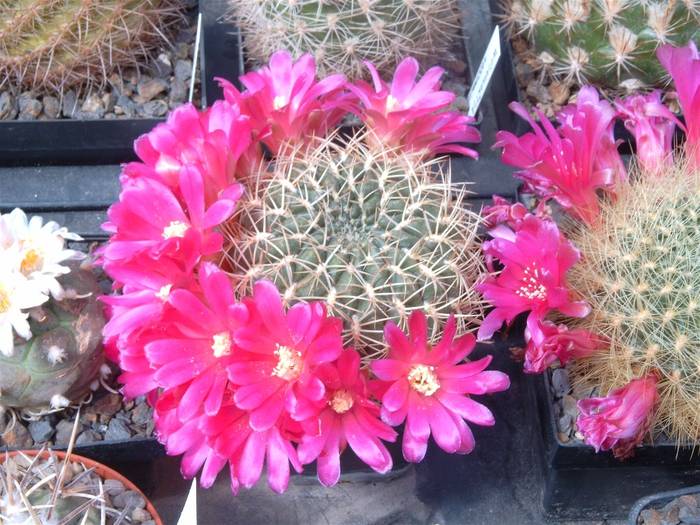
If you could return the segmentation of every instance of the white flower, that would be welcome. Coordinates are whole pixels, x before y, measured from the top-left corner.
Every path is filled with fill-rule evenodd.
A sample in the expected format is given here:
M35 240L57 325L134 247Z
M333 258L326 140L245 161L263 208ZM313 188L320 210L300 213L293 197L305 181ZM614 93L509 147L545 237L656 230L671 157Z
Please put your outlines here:
M41 217L33 216L30 220L21 209L17 208L10 213L0 217L0 250L16 246L19 256L19 272L35 283L42 292L47 293L60 300L65 293L56 278L70 272L69 267L62 265L64 261L81 259L85 256L80 252L65 248L65 240L79 241L83 239L50 220L45 225Z
M6 356L12 355L14 350L14 332L25 339L31 338L31 332L27 319L29 315L23 311L40 305L48 300L48 296L24 275L17 271L17 263L19 256L15 248L11 247L0 252L0 352Z

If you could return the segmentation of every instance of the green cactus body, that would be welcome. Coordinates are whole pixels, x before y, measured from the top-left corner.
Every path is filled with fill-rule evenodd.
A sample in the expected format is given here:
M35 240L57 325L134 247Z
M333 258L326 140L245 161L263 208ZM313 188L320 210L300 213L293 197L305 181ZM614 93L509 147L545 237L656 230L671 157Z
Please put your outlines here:
M6 82L28 88L49 87L59 89L84 82L102 84L114 68L135 65L151 49L164 41L163 35L171 24L179 19L179 13L182 8L178 0L0 0L0 87Z
M656 58L656 48L667 43L685 45L690 39L700 43L700 8L695 0L514 0L507 11L507 17L514 30L528 36L543 63L551 65L551 69L558 77L579 83L592 83L616 89L624 82L631 88L645 86L662 86L667 76Z
M458 31L455 0L229 0L235 17L243 32L244 43L250 56L259 63L265 63L273 52L286 49L296 56L306 53L313 53L322 74L344 73L351 78L363 77L367 73L363 60L369 60L381 71L391 71L404 56L428 57L443 54Z
M27 409L42 409L50 406L59 407L69 401L75 401L89 391L90 386L98 377L100 368L104 361L101 343L101 332L105 322L102 306L97 299L101 292L94 275L89 269L80 269L71 264L72 271L58 280L71 295L75 292L77 298L58 301L53 298L30 314L30 325L33 336L28 342L16 336L13 356L0 356L0 406Z
M410 311L423 308L431 321L433 336L450 314L455 313L461 330L481 317L481 301L473 286L485 271L480 260L477 233L480 218L462 207L461 196L454 200L447 185L430 180L439 164L418 162L389 153L367 149L358 137L345 144L322 143L317 149L298 150L277 160L272 173L259 173L249 182L250 194L240 205L238 215L229 223L231 244L227 252L240 295L249 294L255 280L267 278L275 282L288 304L300 299L326 301L330 313L344 320L344 343L354 345L367 360L384 355L383 327L390 319L404 326Z
M677 168L659 178L651 175L623 190L616 202L605 205L600 221L593 228L582 228L573 233L572 240L581 251L582 259L571 271L570 284L591 304L592 312L582 323L584 327L610 339L610 350L598 352L578 363L574 371L585 383L597 385L603 394L615 387L623 386L631 379L652 371L659 376L660 404L657 411L657 428L674 436L682 443L700 441L700 173L688 174L689 168Z

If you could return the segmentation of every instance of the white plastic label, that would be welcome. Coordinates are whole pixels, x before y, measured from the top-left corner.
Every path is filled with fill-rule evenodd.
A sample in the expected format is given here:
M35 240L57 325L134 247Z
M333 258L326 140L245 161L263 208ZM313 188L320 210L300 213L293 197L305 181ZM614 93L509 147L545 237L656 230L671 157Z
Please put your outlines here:
M197 525L197 480L194 478L190 489L181 515L176 525Z
M484 55L478 69L468 97L468 116L475 116L489 83L499 59L501 55L500 38L500 32L498 24L495 28Z

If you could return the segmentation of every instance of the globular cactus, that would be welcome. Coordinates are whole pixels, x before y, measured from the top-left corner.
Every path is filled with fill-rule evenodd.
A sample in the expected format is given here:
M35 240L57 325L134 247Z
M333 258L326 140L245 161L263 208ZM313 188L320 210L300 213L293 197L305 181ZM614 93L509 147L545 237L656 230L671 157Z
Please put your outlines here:
M622 87L662 86L667 78L655 55L656 49L666 43L685 45L689 40L700 41L700 7L695 0L510 0L506 7L506 19L514 32L528 37L540 59L558 77L581 84L592 83L615 89Z
M390 319L404 326L411 311L424 309L430 321L433 339L449 314L454 313L461 331L481 317L482 303L473 286L485 273L479 254L478 216L463 207L462 192L452 195L448 172L436 173L440 165L434 161L424 162L390 151L368 149L358 135L339 145L329 140L307 150L299 148L279 157L271 172L260 171L247 181L248 194L240 200L238 213L227 226L230 240L227 257L240 296L250 295L254 281L264 278L274 280L289 305L300 299L327 302L331 314L344 321L344 343L355 346L366 361L383 356L387 352L382 329ZM433 180L442 175L446 182Z
M417 57L435 56L445 52L450 42L458 32L456 12L456 0L229 0L236 20L241 29L248 55L259 63L266 63L272 53L284 48L297 57L306 52L314 54L321 74L344 73L351 79L363 77L368 73L363 61L370 60L380 72L392 71L401 59L409 55Z
M99 377L100 369L104 362L101 340L101 333L105 322L102 306L98 299L101 292L92 270L79 268L76 263L70 263L71 272L58 279L68 295L60 301L53 298L31 311L29 321L33 337L27 341L16 335L14 351L11 356L0 355L0 408L34 409L59 408L75 401L88 392L92 383Z
M61 90L72 85L87 83L101 85L114 68L134 66L155 47L163 43L169 26L179 19L182 6L181 0L0 0L0 87L7 83L25 88Z
M599 222L591 226L574 230L571 239L581 251L581 261L570 271L569 282L591 305L592 313L580 322L582 326L609 339L609 350L601 351L577 362L573 372L583 384L598 386L602 395L649 372L658 374L659 406L656 413L656 428L678 439L679 443L697 443L700 439L700 173L680 164L661 177L649 175L623 189L615 201L605 204Z

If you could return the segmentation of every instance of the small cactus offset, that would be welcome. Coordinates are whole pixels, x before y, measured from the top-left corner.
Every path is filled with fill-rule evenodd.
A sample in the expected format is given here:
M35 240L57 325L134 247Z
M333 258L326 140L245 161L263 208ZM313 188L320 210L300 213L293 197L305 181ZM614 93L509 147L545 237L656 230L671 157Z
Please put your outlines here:
M138 65L139 60L164 41L168 27L179 19L182 8L181 0L0 0L0 87L7 83L25 88L61 90L72 85L87 84L103 84L114 68Z
M604 394L650 372L658 375L659 402L654 427L676 438L679 443L697 443L700 439L700 172L679 164L660 177L646 176L621 190L616 201L604 204L600 220L592 228L582 227L572 232L571 239L581 251L581 260L570 272L570 283L591 306L592 314L579 322L580 326L606 337L611 342L609 351L596 353L575 363L574 374L583 384L596 386Z
M557 77L577 84L592 83L615 89L622 88L632 89L644 86L662 86L667 78L655 55L657 48L668 43L684 45L689 41L700 41L700 7L695 0L512 0L507 2L506 19L512 31L528 38L543 65Z
M439 55L445 52L450 42L458 31L456 12L456 0L230 0L233 14L242 31L246 48L250 56L259 63L265 63L275 51L286 49L297 57L307 52L314 54L321 74L344 73L350 78L360 78L366 75L365 60L372 61L380 72L389 72L405 57L410 55L418 58Z
M344 321L344 344L353 344L366 361L382 357L387 350L383 337L384 324L391 319L404 327L412 310L424 310L430 320L433 339L449 315L455 313L461 333L481 316L481 302L473 287L485 272L479 255L477 231L480 221L477 215L464 209L460 193L455 200L450 192L449 173L443 173L447 183L434 181L439 164L432 162L420 162L395 152L367 148L359 136L339 145L327 140L315 148L294 150L275 161L273 173L260 172L247 182L250 194L242 199L237 215L228 225L231 242L227 255L240 296L249 294L255 281L264 278L274 281L290 305L301 299L327 302L331 313Z
M79 267L77 263L70 263L71 272L58 279L66 292L61 301L54 298L30 311L29 322L33 336L26 341L19 336L15 337L14 351L11 356L0 355L0 408L32 409L62 408L78 400L90 390L92 384L98 379L104 360L101 342L101 333L105 322L102 305L98 300L101 291L92 270Z

